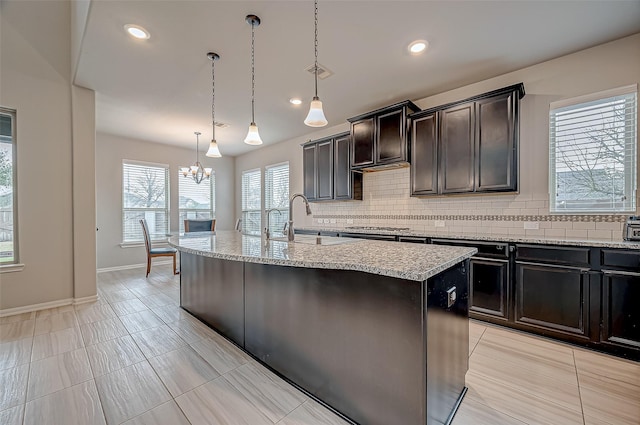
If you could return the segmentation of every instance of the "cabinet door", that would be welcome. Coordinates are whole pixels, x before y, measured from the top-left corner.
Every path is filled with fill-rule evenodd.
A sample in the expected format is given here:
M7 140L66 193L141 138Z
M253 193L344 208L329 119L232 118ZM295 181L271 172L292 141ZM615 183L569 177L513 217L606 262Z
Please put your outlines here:
M354 122L351 124L352 146L352 159L351 163L353 167L358 167L370 165L373 165L374 161L374 143L375 127L374 117Z
M441 193L451 193L472 192L474 188L474 137L475 133L474 126L474 103L467 103L443 110L440 114L441 126L440 132L441 152Z
M472 258L470 262L471 275L470 276L470 315L484 320L488 316L500 319L507 320L509 316L508 308L509 290L509 264L508 260L495 260Z
M437 131L437 114L435 113L413 120L412 127L411 170L411 195L421 195L436 194L438 189L438 154Z
M560 334L571 339L583 341L589 339L589 274L583 269L522 262L516 262L515 317L515 322L521 325L525 325L536 331L543 333L548 330Z
M511 191L517 189L516 169L517 163L516 147L517 133L515 126L515 120L516 92L511 92L494 97L477 101L475 109L476 131L476 145L475 152L476 156L475 187L476 192L487 191Z
M348 134L334 139L334 199L352 199L352 174L350 168L350 138Z
M317 183L316 166L317 144L303 146L303 191L308 200L315 200L317 197L316 181Z
M317 160L316 164L317 170L317 200L327 200L333 198L333 139L317 143Z
M406 117L404 109L399 110L379 115L376 117L377 123L377 129L376 142L377 146L376 153L376 164L382 164L407 160L406 149Z
M603 315L602 342L640 350L640 310L639 306L640 296L640 273L616 272L603 271L603 297L602 301Z

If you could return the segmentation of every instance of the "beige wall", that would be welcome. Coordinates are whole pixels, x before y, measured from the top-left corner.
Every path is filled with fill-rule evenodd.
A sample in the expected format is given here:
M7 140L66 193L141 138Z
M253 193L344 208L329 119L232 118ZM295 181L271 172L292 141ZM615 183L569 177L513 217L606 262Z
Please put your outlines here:
M0 105L17 110L17 128L19 239L20 261L25 264L24 271L0 274L0 310L64 299L73 298L73 253L72 156L70 56L70 4L66 2L2 2L0 33Z
M445 228L435 228L433 220L416 220L385 217L391 215L458 215L463 214L530 215L548 215L548 120L549 102L640 82L640 33L632 36L477 83L415 101L422 109L458 100L520 82L524 83L526 94L521 103L520 136L520 194L481 196L452 196L420 199L409 197L409 174L407 169L364 174L364 201L316 203L312 206L314 220L301 215L302 208L297 209L295 219L297 223L332 228L348 225L367 225L406 226L427 232L477 234L502 234L578 238L621 239L621 223L541 223L538 230L524 230L522 221L495 224L469 220L447 221ZM302 191L302 151L299 144L309 139L315 139L349 128L344 124L275 145L263 148L236 158L236 183L239 192L241 171L285 160L290 161L292 192ZM355 218L354 223L340 218L349 216L367 216L363 219ZM330 117L331 105L325 101L325 109ZM236 212L240 213L240 202L236 198ZM318 223L318 216L322 216L323 224Z
M96 167L98 232L97 237L97 269L125 266L146 263L145 247L121 248L122 236L122 164L123 159L166 164L170 165L170 229L174 231L179 229L178 216L178 171L181 166L188 166L194 162L195 150L125 138L108 134L97 133L96 153L98 159ZM233 229L234 223L233 203L234 199L234 159L229 157L207 158L202 151L200 160L204 167L212 167L216 174L216 229L223 230Z

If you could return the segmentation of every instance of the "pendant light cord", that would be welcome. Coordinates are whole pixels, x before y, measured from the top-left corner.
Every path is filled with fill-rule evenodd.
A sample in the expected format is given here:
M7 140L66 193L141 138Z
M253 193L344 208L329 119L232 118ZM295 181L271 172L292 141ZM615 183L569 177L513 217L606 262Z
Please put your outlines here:
M196 152L196 163L199 163L199 135L202 133L198 132L194 132L194 135L195 133L197 139Z
M314 19L315 32L314 37L315 43L314 41L315 57L314 71L315 77L315 98L317 98L318 88L318 4L317 0L315 0L314 3L315 8Z
M215 62L215 58L211 58L212 68L212 101L211 105L212 117L212 140L216 140L215 133L215 74L214 70Z
M252 79L252 124L255 123L255 118L254 114L255 108L255 70L254 53L255 35L254 37L255 22L252 22L251 25L252 30L251 49L251 57Z

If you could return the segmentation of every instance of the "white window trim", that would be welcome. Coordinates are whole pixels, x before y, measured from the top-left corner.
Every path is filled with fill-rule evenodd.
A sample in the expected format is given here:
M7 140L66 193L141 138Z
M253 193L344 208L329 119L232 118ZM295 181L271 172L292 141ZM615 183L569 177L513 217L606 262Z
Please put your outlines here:
M245 225L244 220L245 220L244 215L245 212L253 212L258 211L262 215L262 208L264 204L264 198L263 194L264 190L264 185L262 171L261 167L241 171L241 216L243 221L240 227L243 235L254 236L256 235L249 235L244 232ZM257 172L260 180L260 209L249 209L245 210L242 205L242 201L244 197L242 190L242 183L244 179L244 174L255 173ZM262 231L262 218L261 216L261 221L259 227L259 235Z
M12 117L11 123L12 155L12 170L13 202L12 206L13 214L13 255L14 261L11 263L1 263L2 264L0 273L22 271L26 265L20 263L19 238L19 224L18 203L18 199L17 146L17 126L16 122L17 118L17 110L1 107L0 108L0 112L1 112Z
M551 102L549 106L548 126L549 132L549 191L548 195L549 201L549 212L553 215L591 215L595 216L600 215L622 215L635 214L640 205L638 198L638 187L640 187L638 180L639 153L638 144L638 123L640 123L640 108L638 108L638 83L624 86ZM635 211L631 207L629 210L611 211L565 210L556 210L554 197L555 189L553 186L556 181L556 176L552 176L555 171L555 166L552 162L551 143L551 110L558 109L608 98L632 93L636 93L636 127L635 131L636 141L636 154L632 179L635 184L635 189L630 195L633 199L635 203Z

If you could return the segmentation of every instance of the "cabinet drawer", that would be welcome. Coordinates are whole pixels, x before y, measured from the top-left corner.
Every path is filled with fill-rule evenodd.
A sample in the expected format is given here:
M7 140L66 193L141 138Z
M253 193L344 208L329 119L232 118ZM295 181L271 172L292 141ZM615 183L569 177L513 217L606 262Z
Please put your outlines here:
M417 243L424 244L428 243L428 238L424 237L403 236L399 236L398 239L399 242Z
M508 244L504 243L480 242L476 241L458 240L432 239L433 244L458 246L473 247L478 249L478 253L473 256L476 257L493 258L502 259L507 259L509 256L509 248Z
M631 271L640 272L640 252L636 250L615 250L603 249L601 252L601 263L604 268L613 267L617 269L622 269Z
M371 234L349 233L340 233L340 237L358 238L363 239L380 240L387 241L397 241L397 236L393 235L383 235Z
M516 259L519 260L557 264L562 264L577 267L588 267L590 264L590 248L558 247L530 245L516 245Z

